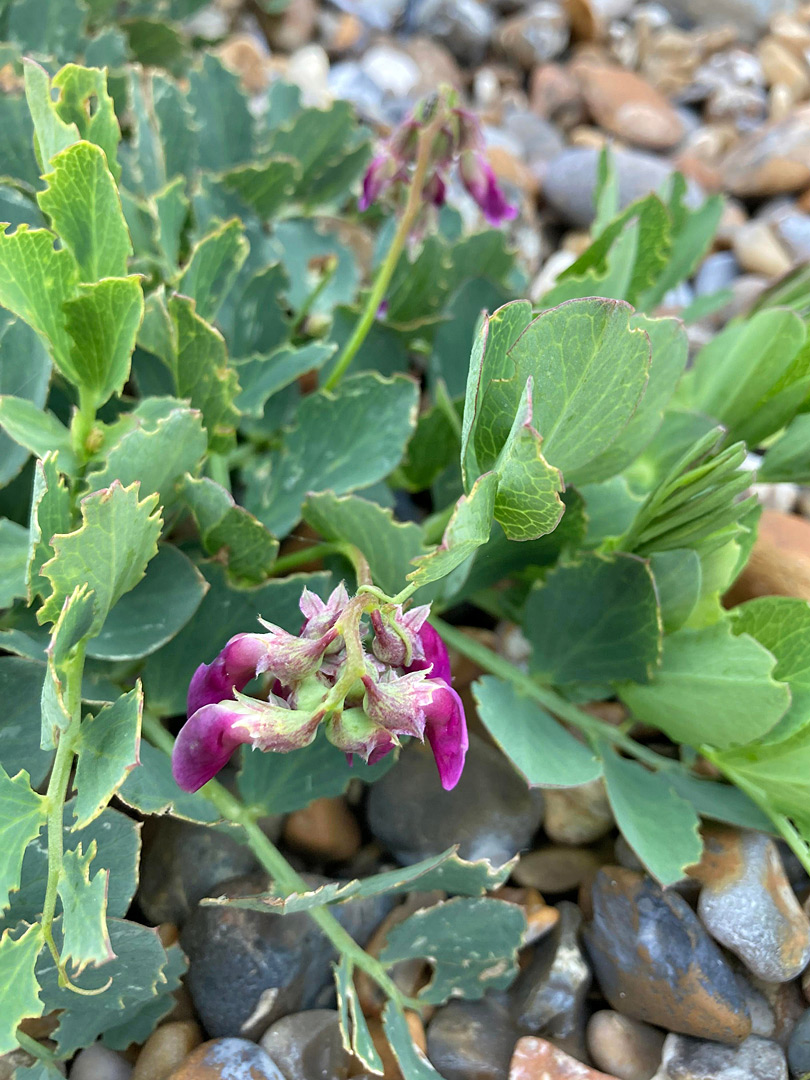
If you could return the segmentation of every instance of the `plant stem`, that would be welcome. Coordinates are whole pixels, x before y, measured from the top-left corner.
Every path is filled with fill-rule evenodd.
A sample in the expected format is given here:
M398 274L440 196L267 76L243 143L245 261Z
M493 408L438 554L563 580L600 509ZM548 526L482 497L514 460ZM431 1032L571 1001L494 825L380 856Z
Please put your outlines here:
M21 1047L38 1060L48 1062L54 1062L57 1060L55 1054L50 1051L41 1043L18 1029L16 1033L16 1039Z
M96 417L95 400L84 387L79 387L79 404L71 426L71 432L73 448L81 464L85 463L92 452L88 447L87 443L95 422Z
M619 729L589 714L547 687L541 685L510 662L456 628L433 616L430 621L446 643L475 662L485 670L513 684L516 688L560 718L571 724L589 736L606 739L620 747L635 758L657 770L673 770L682 768L680 762L662 756L638 743Z
M270 572L272 576L279 576L321 558L334 554L340 554L351 563L359 586L371 580L367 562L361 552L354 545L341 541L333 541L312 545L279 558L274 563Z
M258 812L247 806L233 795L218 781L212 779L200 790L200 794L209 800L223 818L243 828L247 844L283 895L306 892L311 889L258 826L256 819ZM364 971L391 997L402 1004L418 1007L416 1003L404 997L381 963L367 953L349 934L325 906L309 909L308 913L340 954L348 956L353 965ZM143 718L143 731L153 744L171 756L173 739L157 718L145 711Z
M389 249L379 268L365 306L324 387L327 391L335 388L359 350L372 326L391 280L406 242L423 204L423 192L435 137L444 119L443 111L439 109L435 117L422 131L419 137L414 173L409 187L407 201Z
M222 454L214 453L210 453L208 459L208 469L210 477L213 480L230 493L231 488L229 464L226 458Z

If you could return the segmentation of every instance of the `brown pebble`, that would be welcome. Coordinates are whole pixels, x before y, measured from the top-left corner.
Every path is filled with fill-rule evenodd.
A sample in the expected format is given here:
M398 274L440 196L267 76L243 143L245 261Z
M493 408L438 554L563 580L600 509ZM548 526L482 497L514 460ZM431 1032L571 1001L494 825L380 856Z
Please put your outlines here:
M252 94L259 93L269 85L270 78L269 59L268 54L260 48L255 38L249 34L235 34L219 48L219 55L224 65L238 74L245 90Z
M569 788L550 788L545 791L545 805L544 828L549 839L556 843L574 845L589 844L602 838L613 826L613 817L605 790L604 783L601 778L585 784Z
M527 928L524 934L524 945L530 945L546 935L559 921L560 913L557 908L547 904L540 893L535 888L525 887L502 886L491 894L495 898L507 902L516 904L523 909L527 924Z
M574 70L592 117L601 126L631 144L655 150L672 149L684 136L684 124L680 117L664 96L639 75L615 66L577 63Z
M171 1080L257 1080L282 1080L281 1072L266 1052L257 1044L246 1039L234 1038L217 1038L203 1043L195 1048L170 1075Z
M642 1022L624 1016L612 1010L600 1010L591 1017L587 1026L587 1041L589 1051L596 1065L615 1074L621 1080L652 1080L660 1065L665 1034L658 1029Z
M530 78L529 103L532 110L544 119L551 121L564 130L569 130L584 121L586 116L586 108L583 96L578 83L568 67L558 64L548 63L534 69Z
M518 1040L511 1062L508 1080L618 1080L618 1078L593 1069L572 1057L545 1039L531 1036L526 1036Z
M592 851L579 847L568 847L560 845L546 847L521 855L512 875L515 881L521 885L533 887L542 893L559 894L576 890L584 880L592 879L599 867L599 860Z
M384 1070L382 1076L382 1080L404 1080L401 1071L385 1034L382 1022L379 1018L373 1017L368 1020L369 1032L382 1061ZM422 1021L416 1012L406 1010L405 1015L411 1038L416 1047L424 1054L427 1046L425 1030ZM357 1064L362 1068L361 1063Z
M344 861L351 858L359 851L362 840L360 829L355 817L343 796L316 799L309 806L291 813L284 824L283 838L285 843L294 849L336 861Z
M134 1067L131 1080L165 1080L203 1040L202 1031L195 1021L177 1021L163 1024L157 1028L142 1047Z
M760 520L757 537L745 568L725 597L724 602L727 608L756 597L775 595L790 596L810 601L810 523L798 516L765 509Z

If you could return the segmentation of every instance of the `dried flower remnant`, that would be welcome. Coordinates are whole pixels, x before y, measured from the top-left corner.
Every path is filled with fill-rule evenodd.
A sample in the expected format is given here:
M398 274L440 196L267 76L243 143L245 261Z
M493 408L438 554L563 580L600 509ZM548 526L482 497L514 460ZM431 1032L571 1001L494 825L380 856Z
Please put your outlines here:
M448 790L455 786L462 772L468 743L464 706L452 686L448 653L438 633L427 622L429 605L408 610L363 591L351 599L341 583L325 601L305 589L299 604L305 620L297 637L262 619L268 633L243 633L232 637L212 663L200 665L192 678L188 698L188 718L175 743L172 762L175 779L184 790L195 791L222 769L239 744L265 751L288 752L311 744L322 724L327 738L351 758L354 754L373 764L395 749L403 736L429 740L442 784ZM246 696L241 692L256 676L267 676L267 690L263 698Z

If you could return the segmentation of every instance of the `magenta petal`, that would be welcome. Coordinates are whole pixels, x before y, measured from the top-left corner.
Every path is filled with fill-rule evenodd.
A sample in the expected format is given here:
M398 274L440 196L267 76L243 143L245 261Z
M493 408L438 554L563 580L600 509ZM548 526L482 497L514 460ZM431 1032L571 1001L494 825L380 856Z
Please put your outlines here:
M460 173L463 183L482 211L487 222L495 227L515 218L518 212L517 208L507 202L490 165L479 153L467 152L460 158Z
M426 735L432 749L443 788L448 791L455 787L461 776L469 743L464 708L461 699L456 691L448 686L438 690L434 695L430 707L426 710L427 716Z
M254 634L239 634L230 639L218 656L210 665L202 664L196 670L189 686L187 701L187 716L191 716L204 706L233 698L235 690L241 691L256 674L259 663L266 653L266 645L262 636Z
M424 659L415 659L406 670L410 671L429 670L431 678L443 681L450 685L452 680L451 667L447 649L438 632L428 623L424 623L418 631L418 635L424 655Z
M366 211L377 199L390 182L390 165L387 155L378 155L370 163L363 179L363 191L358 203L359 211Z
M250 734L243 728L234 728L234 722L242 717L224 704L207 704L195 712L182 728L176 739L172 753L172 773L179 787L188 792L197 791L225 766L238 745L251 741Z

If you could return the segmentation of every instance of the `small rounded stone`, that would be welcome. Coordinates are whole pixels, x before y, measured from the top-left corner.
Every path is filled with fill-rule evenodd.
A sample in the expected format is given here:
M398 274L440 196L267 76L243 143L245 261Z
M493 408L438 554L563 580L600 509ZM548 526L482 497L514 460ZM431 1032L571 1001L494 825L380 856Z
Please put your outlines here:
M351 859L361 847L361 835L358 823L343 797L326 797L315 800L306 807L290 814L285 823L283 834L284 840L291 848L330 860L343 861Z
M346 1080L352 1059L343 1046L337 1011L329 1009L318 1009L289 1014L272 1024L260 1041L260 1045L280 1068L287 1080Z
M549 789L545 791L546 809L544 823L544 830L551 841L560 844L584 845L600 839L613 827L613 817L602 780L598 779L585 784L569 788Z
M80 1051L75 1058L70 1068L69 1076L71 1080L130 1080L133 1070L131 1065L122 1055L98 1042Z
M170 1075L170 1080L286 1080L283 1073L262 1047L248 1040L234 1037L214 1039L199 1045Z
M132 1074L131 1080L165 1080L203 1040L202 1031L195 1021L177 1021L163 1024L156 1029L140 1050Z
M802 1078L810 1073L810 1008L803 1013L791 1035L787 1050L787 1057L791 1076Z
M599 1010L589 1019L586 1033L588 1049L594 1062L600 1069L613 1074L620 1080L651 1080L659 1067L665 1035L658 1029L610 1010Z
M535 888L544 894L559 894L574 891L582 882L592 879L599 867L599 860L592 851L578 847L549 846L521 855L512 875L518 884Z

